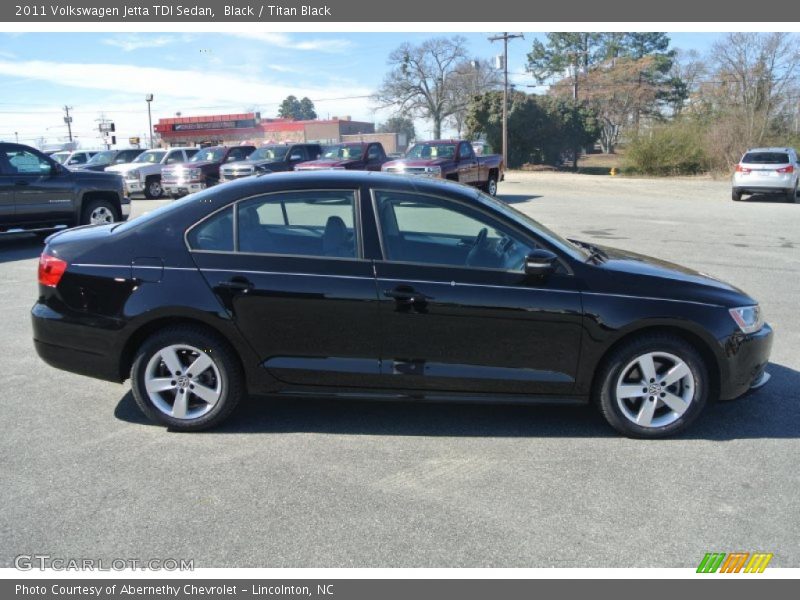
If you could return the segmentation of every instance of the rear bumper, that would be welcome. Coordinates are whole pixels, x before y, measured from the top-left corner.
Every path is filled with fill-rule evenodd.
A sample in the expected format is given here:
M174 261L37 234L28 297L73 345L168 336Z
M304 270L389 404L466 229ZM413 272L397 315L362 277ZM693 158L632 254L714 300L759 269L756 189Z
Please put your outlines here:
M63 370L108 381L121 382L123 378L119 371L118 353L114 351L117 327L116 323L110 321L103 327L98 327L97 318L71 316L60 313L42 303L36 303L31 311L34 346L40 358L53 367ZM93 327L87 327L84 320L91 320Z
M761 330L750 335L734 334L724 342L725 360L723 376L720 388L720 398L724 400L734 399L752 390L757 389L766 384L769 379L769 375L766 371L773 341L773 329L766 323Z

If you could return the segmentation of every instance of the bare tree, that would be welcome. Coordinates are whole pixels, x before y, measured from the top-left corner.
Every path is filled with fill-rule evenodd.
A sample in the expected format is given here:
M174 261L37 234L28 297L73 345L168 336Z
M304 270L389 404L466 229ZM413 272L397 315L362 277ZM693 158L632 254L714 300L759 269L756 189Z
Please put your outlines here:
M712 59L716 69L714 85L721 101L727 100L728 108L735 108L743 122L747 139L742 141L748 144L759 144L765 136L772 120L785 106L790 88L794 84L800 65L800 52L797 48L796 36L784 32L766 33L755 33L737 32L728 34L724 39L713 46Z
M428 40L417 46L405 43L391 53L388 62L391 69L374 98L376 104L383 109L392 107L402 116L430 119L433 124L434 137L440 138L442 125L447 118L452 116L459 107L454 102L453 90L461 86L457 71L467 59L464 37L455 36L451 38L440 37Z
M491 61L477 58L460 63L456 68L452 77L453 85L449 86L450 102L452 109L452 114L448 119L457 132L458 137L460 138L465 125L469 105L477 97L489 91L502 88L503 80L499 71L495 69Z

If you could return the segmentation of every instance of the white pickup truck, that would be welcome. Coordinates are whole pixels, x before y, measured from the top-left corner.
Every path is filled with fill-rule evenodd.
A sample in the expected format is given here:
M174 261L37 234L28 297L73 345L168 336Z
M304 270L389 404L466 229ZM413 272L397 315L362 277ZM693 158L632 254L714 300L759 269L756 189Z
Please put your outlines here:
M149 150L142 153L132 162L108 167L106 171L116 172L122 176L127 194L142 193L149 199L158 199L164 194L161 182L161 171L163 166L178 164L186 162L197 152L199 148L185 147L176 147L174 148Z

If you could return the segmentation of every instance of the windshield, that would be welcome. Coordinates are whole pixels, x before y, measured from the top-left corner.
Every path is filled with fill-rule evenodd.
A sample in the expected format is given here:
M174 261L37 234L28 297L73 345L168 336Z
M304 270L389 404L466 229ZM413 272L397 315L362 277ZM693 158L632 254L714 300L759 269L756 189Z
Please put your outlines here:
M360 145L341 145L326 146L323 150L321 158L328 159L346 159L355 160L360 159L363 153L363 147Z
M142 163L153 164L160 163L166 154L166 151L146 151L133 160L134 163Z
M411 147L406 154L406 158L417 159L455 158L456 152L456 144L418 144Z
M203 162L207 161L210 162L217 162L221 161L227 150L223 147L210 147L201 149L188 161L192 163Z
M86 164L93 165L106 165L111 163L115 155L116 155L116 151L102 151L92 157Z
M284 160L285 157L288 150L288 146L265 146L258 149L249 156L247 160Z
M790 162L788 154L780 152L748 152L743 158L741 162L744 163L767 164L786 164Z
M71 152L57 152L49 156L52 158L52 159L61 164L65 164L66 160L70 156Z
M577 260L584 260L591 254L588 250L571 242L524 213L495 198L483 193L479 193L481 199L489 203L497 210L506 216L537 232L554 246L559 249L567 253Z

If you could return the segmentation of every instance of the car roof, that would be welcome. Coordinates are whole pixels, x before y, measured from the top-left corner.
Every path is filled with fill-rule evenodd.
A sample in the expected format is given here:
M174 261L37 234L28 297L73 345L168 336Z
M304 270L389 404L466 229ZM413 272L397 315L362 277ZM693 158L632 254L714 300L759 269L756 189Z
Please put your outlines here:
M795 150L790 147L763 147L759 148L751 148L746 151L746 153L755 152L794 152Z

